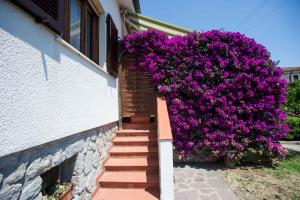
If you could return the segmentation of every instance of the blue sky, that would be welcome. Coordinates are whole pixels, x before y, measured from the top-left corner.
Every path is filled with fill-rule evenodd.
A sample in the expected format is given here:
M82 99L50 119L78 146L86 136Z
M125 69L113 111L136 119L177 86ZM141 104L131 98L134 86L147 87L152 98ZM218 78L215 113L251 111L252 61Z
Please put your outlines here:
M274 60L280 60L279 66L285 67L288 66L300 66L300 0L140 0L142 14L156 19L187 28L192 30L203 31L214 29L222 29L226 31L237 31L247 35L249 37L254 38L257 42L266 46Z

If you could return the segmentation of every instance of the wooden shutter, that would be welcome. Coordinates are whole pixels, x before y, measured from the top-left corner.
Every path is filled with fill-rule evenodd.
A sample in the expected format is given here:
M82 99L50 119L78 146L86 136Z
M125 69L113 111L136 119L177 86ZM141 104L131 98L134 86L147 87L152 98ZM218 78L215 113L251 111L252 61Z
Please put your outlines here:
M13 2L22 8L36 18L37 21L46 25L54 31L59 34L63 33L64 23L64 0L14 0L11 2Z
M118 57L119 53L118 42L118 31L110 15L108 13L106 22L107 24L107 68L108 72L114 76L117 76L118 72Z

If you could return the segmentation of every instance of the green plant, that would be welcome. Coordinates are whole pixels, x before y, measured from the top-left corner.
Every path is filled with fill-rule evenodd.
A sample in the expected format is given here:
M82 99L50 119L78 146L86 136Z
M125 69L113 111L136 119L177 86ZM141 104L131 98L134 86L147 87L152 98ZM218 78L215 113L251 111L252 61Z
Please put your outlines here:
M288 135L284 138L287 140L300 140L300 117L288 117L286 121L287 121L289 128L290 129Z
M300 154L298 153L293 153L289 155L288 155L286 159L279 162L277 166L276 167L272 169L272 168L265 169L274 175L278 177L283 177L289 174L293 173L300 174Z
M47 195L43 196L42 200L55 200L57 199L69 189L72 185L71 183L64 183L66 182L58 184L57 185L53 185L53 187L51 189L51 195Z
M287 88L288 92L287 97L287 103L284 109L287 113L293 116L297 116L300 117L300 79L289 84Z

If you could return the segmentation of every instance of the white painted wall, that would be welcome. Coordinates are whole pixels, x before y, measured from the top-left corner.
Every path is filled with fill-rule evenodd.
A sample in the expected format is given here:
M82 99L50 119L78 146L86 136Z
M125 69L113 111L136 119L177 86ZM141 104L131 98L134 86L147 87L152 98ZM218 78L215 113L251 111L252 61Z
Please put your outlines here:
M87 61L55 39L55 34L45 26L34 22L33 18L22 10L7 1L0 0L0 7L0 129L0 157L15 152L74 134L96 127L118 120L118 81L106 73L105 61L106 57L105 46L105 16L100 18L100 69ZM122 28L118 4L111 0L101 0L105 12L110 12L118 29Z
M298 80L300 80L300 72L293 72L292 74L288 73L285 73L281 76L288 82L290 82L290 76L291 78L292 83L294 80L295 82L294 75L298 76Z
M160 140L158 141L159 155L159 163L160 183L160 199L163 200L173 200L174 198L174 192L173 163L173 145L172 140Z

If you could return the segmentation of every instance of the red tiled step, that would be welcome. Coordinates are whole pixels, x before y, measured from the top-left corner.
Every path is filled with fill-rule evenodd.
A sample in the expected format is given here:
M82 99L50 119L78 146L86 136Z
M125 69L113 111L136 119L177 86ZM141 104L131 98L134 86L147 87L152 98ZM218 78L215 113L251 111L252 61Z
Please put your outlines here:
M129 136L127 137L118 137L114 138L113 143L115 145L130 146L135 145L139 146L152 145L157 145L157 141L156 137L144 136Z
M140 130L128 129L124 129L126 130L121 130L117 131L117 136L150 136L154 135L152 136L157 137L157 135L156 131L144 130Z
M122 126L123 129L134 129L149 130L155 130L156 128L156 124L154 123L123 123Z
M159 200L159 194L160 196L159 190L148 190L137 188L116 189L114 188L101 188L97 193L93 199L94 200Z
M159 186L159 179L158 174L157 172L141 171L106 171L103 175L99 180L100 187L105 188L154 188Z
M158 153L157 147L147 146L113 146L110 151L110 155L113 156L157 156L157 151Z
M106 171L127 171L150 170L157 170L158 168L158 160L154 158L141 157L139 158L109 158L107 162L106 162L104 166Z

